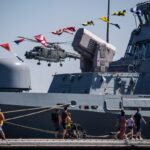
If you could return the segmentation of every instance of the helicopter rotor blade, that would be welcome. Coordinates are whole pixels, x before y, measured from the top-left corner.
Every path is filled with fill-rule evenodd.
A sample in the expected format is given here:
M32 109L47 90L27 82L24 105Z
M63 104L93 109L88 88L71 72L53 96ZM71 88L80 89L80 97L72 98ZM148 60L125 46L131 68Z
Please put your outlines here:
M51 42L50 44L54 45L55 44L69 44L73 41L67 41L65 42Z

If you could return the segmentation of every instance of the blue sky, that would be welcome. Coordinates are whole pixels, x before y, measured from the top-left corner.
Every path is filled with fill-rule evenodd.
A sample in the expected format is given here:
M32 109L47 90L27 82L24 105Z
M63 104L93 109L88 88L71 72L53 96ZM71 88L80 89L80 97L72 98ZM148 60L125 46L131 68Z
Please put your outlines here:
M89 30L100 37L105 40L106 36L106 24L98 19L99 17L106 16L107 12L107 0L0 0L0 23L1 21L0 30L0 43L8 42L12 50L20 56L30 68L31 72L31 82L32 92L47 92L52 79L52 75L56 73L65 73L80 72L80 65L79 61L69 60L68 59L63 63L63 67L59 67L59 63L53 63L51 67L47 67L47 63L43 61L41 66L37 66L37 60L26 60L24 56L24 52L31 50L35 46L39 45L41 44L31 43L26 41L17 46L13 41L17 39L17 36L21 36L32 37L39 34L43 34L49 42L66 41L73 41L73 35L68 34L64 34L60 36L52 35L50 32L57 30L57 29L69 26L74 26L78 28L83 26L81 24L89 20L94 20L96 26L92 27L85 27ZM120 10L126 9L127 13L125 17L119 17L111 16L111 22L119 24L121 28L119 31L115 26L110 26L110 43L114 45L117 50L115 55L114 60L116 60L123 56L127 46L130 36L131 31L135 28L135 21L133 15L129 12L130 8L135 6L138 2L143 2L146 0L110 0L111 4L110 13ZM11 53L7 51L0 47L0 58L10 58L14 57ZM73 52L71 45L62 45L62 47L66 49L66 51Z

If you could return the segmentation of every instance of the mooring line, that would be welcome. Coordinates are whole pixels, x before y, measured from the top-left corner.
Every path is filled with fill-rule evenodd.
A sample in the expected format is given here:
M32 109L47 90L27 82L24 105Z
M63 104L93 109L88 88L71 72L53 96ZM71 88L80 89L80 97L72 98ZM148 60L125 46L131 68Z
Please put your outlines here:
M41 132L49 134L55 134L57 132L55 131L45 130L33 127L22 125L14 123L8 121L4 122L7 123L7 124L19 127L28 129Z
M37 108L33 107L35 108L31 108L23 109L15 110L3 112L4 114L13 113L26 111L35 110L47 108L50 108L48 107L35 107Z
M8 121L22 118L30 116L41 113L45 112L49 110L51 110L51 108L43 110L40 111L27 114L19 116L6 119L6 121Z

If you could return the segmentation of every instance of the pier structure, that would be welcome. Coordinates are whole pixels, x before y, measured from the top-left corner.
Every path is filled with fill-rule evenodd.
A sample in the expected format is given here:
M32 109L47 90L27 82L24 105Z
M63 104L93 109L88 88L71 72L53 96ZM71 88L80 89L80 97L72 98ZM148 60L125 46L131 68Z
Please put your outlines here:
M8 150L15 149L71 149L101 149L101 150L105 149L109 150L107 149L150 149L150 140L121 140L103 139L9 139L5 140L0 140L0 149L10 149Z

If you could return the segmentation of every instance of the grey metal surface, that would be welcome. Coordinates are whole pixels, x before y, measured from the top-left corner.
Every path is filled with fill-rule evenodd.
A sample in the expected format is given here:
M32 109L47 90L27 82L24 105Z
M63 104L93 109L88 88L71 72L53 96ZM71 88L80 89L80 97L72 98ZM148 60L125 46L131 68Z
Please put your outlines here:
M0 140L0 148L58 148L56 149L61 148L120 148L118 149L125 148L150 148L150 141L148 140L136 140L138 141L131 140L107 140L89 139L81 140L83 139L78 140L74 140L52 139L15 139L10 139L6 141L4 141Z
M29 90L31 88L30 73L29 67L23 63L20 62L14 59L0 59L0 91L16 91Z

